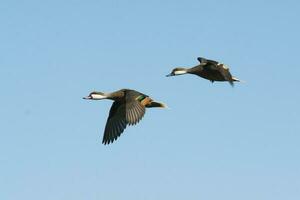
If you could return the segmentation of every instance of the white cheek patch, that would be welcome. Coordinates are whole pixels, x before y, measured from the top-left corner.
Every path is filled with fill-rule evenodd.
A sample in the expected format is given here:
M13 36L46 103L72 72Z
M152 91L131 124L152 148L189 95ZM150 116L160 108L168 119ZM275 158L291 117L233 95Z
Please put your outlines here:
M175 71L174 74L177 75L186 74L186 71L182 70L178 71Z
M93 94L91 95L93 99L102 99L106 98L106 96L99 94Z

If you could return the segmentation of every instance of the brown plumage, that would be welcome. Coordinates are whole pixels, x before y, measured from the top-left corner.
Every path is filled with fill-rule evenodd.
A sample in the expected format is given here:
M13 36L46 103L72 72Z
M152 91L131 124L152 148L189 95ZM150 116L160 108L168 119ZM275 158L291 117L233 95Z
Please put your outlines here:
M185 74L193 74L209 80L212 82L217 81L228 81L233 87L234 82L239 81L237 82L241 81L235 77L232 76L230 72L228 67L226 65L213 60L209 60L201 57L197 58L200 63L200 64L194 67L186 69L187 68L177 68L173 69L171 73L166 76L173 76Z
M83 99L99 100L104 99L109 99L114 101L111 107L105 128L104 133L102 144L108 144L114 142L123 132L127 125L134 125L138 123L143 117L146 111L146 108L155 107L160 107L164 108L166 106L161 103L153 101L149 96L134 90L127 89L123 89L118 91L110 93L93 92L88 96Z

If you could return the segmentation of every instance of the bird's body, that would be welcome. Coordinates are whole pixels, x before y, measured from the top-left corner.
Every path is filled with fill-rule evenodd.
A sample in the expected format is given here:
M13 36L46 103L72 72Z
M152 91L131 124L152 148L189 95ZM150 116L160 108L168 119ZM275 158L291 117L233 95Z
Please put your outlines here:
M104 133L103 140L103 144L107 144L111 143L119 137L123 132L127 125L134 125L138 123L143 117L147 108L156 107L165 107L165 105L161 103L153 101L149 96L134 90L126 89L122 89L111 93L93 92L87 97L84 99L98 100L105 99L109 99L114 101L111 107L107 121Z
M185 74L193 74L199 76L212 82L217 81L228 81L232 86L234 81L238 81L240 80L232 76L230 72L228 67L226 65L213 60L209 60L204 58L199 57L198 60L200 64L194 67L190 68L176 68L168 75L166 76L173 76Z
M218 70L211 70L199 65L199 66L194 67L189 69L188 72L192 74L194 74L211 81L226 81L224 77Z

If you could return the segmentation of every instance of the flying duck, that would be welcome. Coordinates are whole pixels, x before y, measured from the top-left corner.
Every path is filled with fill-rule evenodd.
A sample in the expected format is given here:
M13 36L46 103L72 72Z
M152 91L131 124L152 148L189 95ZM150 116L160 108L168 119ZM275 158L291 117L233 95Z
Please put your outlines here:
M147 108L157 107L161 108L165 108L166 106L165 104L154 101L149 96L134 90L126 89L122 89L111 93L96 92L92 92L86 97L83 99L92 100L97 100L108 99L114 101L111 107L105 128L104 133L103 139L102 143L106 145L114 142L123 132L127 125L134 125L138 123L143 117Z
M240 82L240 80L235 77L233 77L229 71L229 69L225 64L217 62L217 61L207 59L202 57L198 57L197 59L200 63L200 64L194 67L190 68L184 68L180 67L173 69L171 73L167 75L167 77L172 76L187 74L194 74L206 79L210 80L211 82L218 81L227 81L233 86L235 81Z

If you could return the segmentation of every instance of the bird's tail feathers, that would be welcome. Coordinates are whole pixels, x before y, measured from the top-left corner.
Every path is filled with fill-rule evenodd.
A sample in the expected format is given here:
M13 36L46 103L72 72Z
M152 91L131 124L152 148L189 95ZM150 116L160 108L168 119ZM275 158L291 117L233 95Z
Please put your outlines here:
M246 83L246 82L235 77L232 77L232 80L237 82Z
M145 106L149 108L152 107L167 108L168 108L166 104L154 101L153 101L149 104Z

